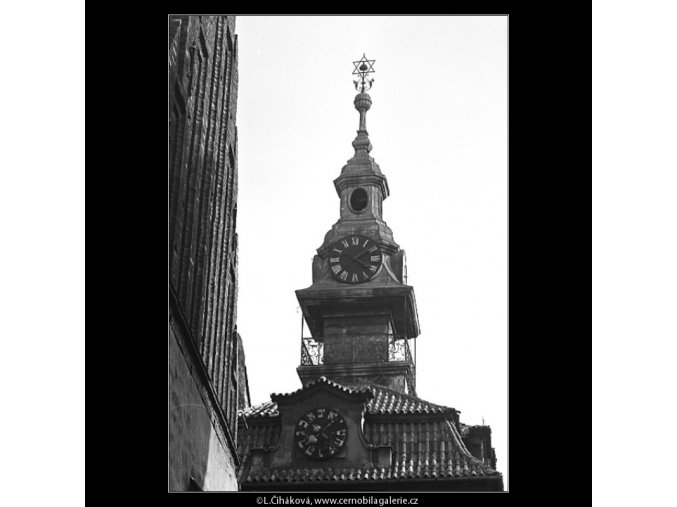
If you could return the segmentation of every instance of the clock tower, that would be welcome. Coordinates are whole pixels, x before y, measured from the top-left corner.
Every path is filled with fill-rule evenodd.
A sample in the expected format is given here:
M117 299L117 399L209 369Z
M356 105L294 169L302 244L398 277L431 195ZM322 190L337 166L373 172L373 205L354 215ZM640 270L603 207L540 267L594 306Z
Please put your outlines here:
M359 114L359 128L352 144L355 151L334 182L340 205L339 219L327 233L313 260L311 287L295 291L311 336L302 338L301 364L296 371L304 385L323 376L345 385L374 383L408 394L415 394L415 359L413 342L420 332L413 287L406 285L405 253L395 241L391 230L383 219L383 202L389 195L388 180L370 154L372 149L366 125L366 115L372 104L371 98L366 92L372 85L373 61L364 57L355 64L357 94L353 103Z
M297 369L303 387L291 393L272 393L269 401L240 411L238 451L241 461L238 478L243 491L351 490L400 491L503 491L502 476L495 470L496 458L491 446L490 427L462 425L459 410L422 400L415 391L415 341L420 332L413 288L407 284L404 252L395 241L392 232L383 219L383 201L390 195L387 180L370 154L372 148L366 126L366 114L373 102L366 92L372 86L373 60L363 58L355 63L357 95L354 104L360 116L357 136L353 142L355 152L334 181L340 204L339 219L326 234L313 259L311 286L295 291L311 336L301 337L301 364Z

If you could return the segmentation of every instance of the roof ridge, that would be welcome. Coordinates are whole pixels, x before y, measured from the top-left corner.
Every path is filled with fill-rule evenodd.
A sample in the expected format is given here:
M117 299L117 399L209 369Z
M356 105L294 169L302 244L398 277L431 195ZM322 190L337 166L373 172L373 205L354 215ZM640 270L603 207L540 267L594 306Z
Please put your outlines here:
M364 384L369 386L373 389L374 388L382 390L387 391L398 396L404 397L410 399L408 400L423 402L434 407L439 408L447 409L456 410L455 408L444 405L435 404L417 396L414 396L410 394L403 393L394 389L379 385L375 384Z
M303 391L313 387L317 385L324 384L350 394L370 394L373 398L373 393L366 384L365 387L357 389L350 387L348 387L333 381L324 376L322 376L315 380L290 393L271 393L271 400L275 401L275 398L283 398L295 396Z
M257 414L268 408L272 408L272 407L277 405L276 402L271 401L267 401L255 405L251 405L242 409L238 409L238 417L244 416L245 417Z
M323 376L290 393L284 394L271 393L271 400L260 404L251 406L238 411L238 416L246 418L255 417L277 417L279 413L278 400L294 396L305 390L319 384L323 384L349 394L367 394L372 398L367 401L367 411L372 414L439 413L458 412L455 408L433 403L413 395L401 392L394 389L376 384L366 383L344 385L333 381Z

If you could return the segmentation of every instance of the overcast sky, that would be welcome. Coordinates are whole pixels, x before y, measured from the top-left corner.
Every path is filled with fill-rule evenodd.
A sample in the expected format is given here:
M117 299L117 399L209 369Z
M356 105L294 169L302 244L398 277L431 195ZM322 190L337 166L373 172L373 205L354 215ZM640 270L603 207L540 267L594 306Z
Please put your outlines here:
M354 107L353 62L364 55L376 60L371 109L366 116L373 156L388 179L391 195L383 203L383 215L397 242L407 253L409 284L414 286L421 328L417 344L417 395L426 400L460 409L463 423L490 425L500 472L507 473L507 17L492 16L424 17L237 17L236 29L239 39L239 94L237 120L239 136L239 196L238 200L239 278L238 329L244 341L252 404L268 401L271 392L288 392L301 387L295 368L299 365L301 315L294 291L311 285L311 261L325 234L339 218L339 200L332 183L354 151L350 143L355 138L359 116Z

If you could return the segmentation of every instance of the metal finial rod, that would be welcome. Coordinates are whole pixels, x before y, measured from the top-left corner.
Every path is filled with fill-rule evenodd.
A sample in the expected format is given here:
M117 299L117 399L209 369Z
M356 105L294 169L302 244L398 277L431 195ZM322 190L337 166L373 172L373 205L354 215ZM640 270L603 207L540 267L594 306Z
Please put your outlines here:
M360 120L358 134L352 144L355 149L355 158L362 158L367 157L372 148L366 128L366 112L370 109L372 102L370 96L365 92L372 87L374 79L368 76L374 72L373 65L376 60L368 60L364 54L361 59L353 63L354 67L353 75L359 76L359 80L354 81L355 87L359 92L354 101L354 105L360 114Z

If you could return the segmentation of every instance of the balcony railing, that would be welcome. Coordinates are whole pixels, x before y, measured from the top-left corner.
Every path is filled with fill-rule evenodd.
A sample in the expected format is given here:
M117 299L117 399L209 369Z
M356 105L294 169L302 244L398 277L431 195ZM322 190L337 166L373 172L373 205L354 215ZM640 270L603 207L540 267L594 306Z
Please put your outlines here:
M301 345L301 366L315 366L324 364L324 342L318 341L311 337L303 337ZM415 359L412 355L408 340L404 338L399 338L395 335L388 335L388 345L387 362L410 362L413 366Z
M312 338L302 338L301 351L301 365L304 366L320 365L324 364L324 346L323 342L319 342Z
M407 339L397 339L395 336L391 335L389 337L388 362L412 362L412 357L408 341Z

